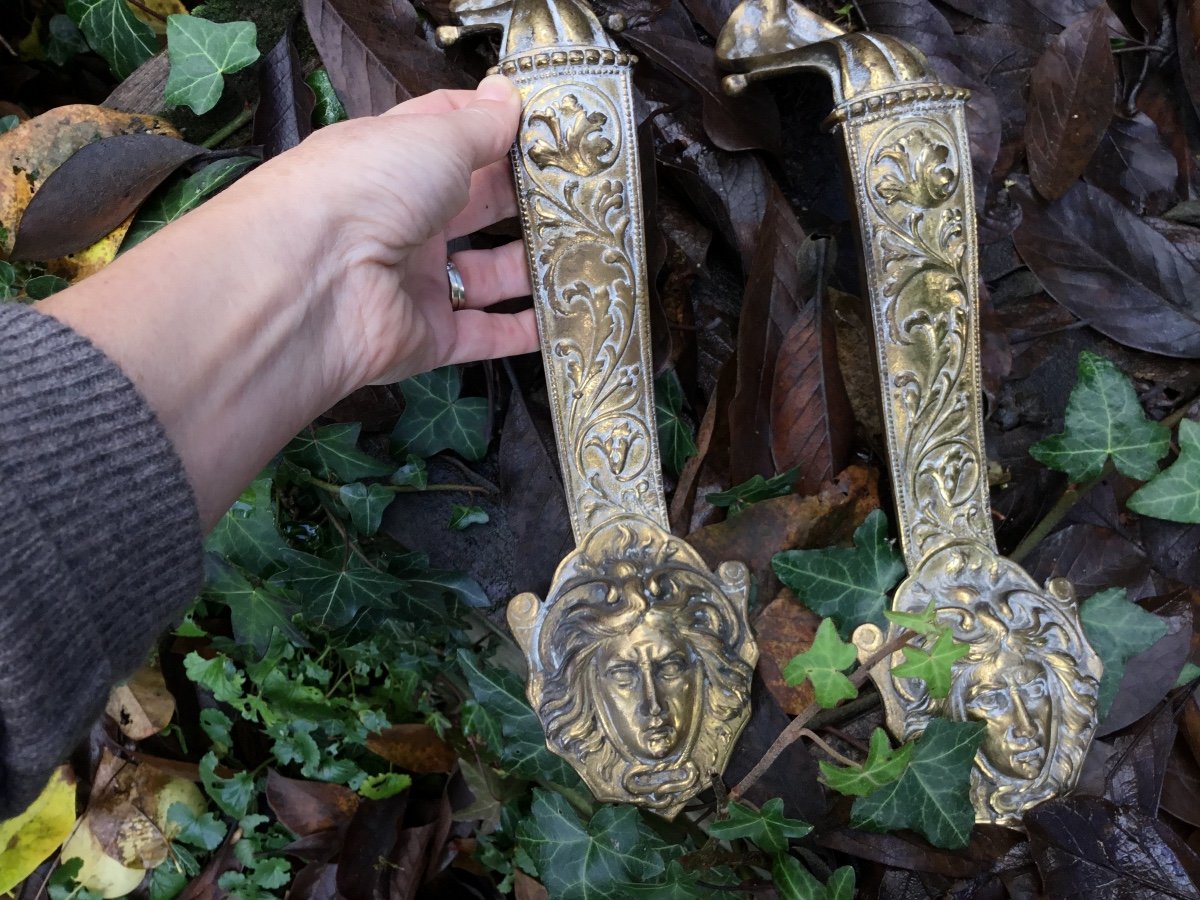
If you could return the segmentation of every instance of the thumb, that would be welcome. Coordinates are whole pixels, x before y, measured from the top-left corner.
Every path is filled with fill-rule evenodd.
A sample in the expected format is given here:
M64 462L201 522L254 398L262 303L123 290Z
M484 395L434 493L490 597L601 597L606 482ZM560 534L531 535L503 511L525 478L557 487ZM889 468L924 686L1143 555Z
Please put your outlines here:
M464 140L464 149L473 171L504 157L515 139L520 117L522 104L519 91L507 77L497 74L488 76L479 85L470 101L452 114Z

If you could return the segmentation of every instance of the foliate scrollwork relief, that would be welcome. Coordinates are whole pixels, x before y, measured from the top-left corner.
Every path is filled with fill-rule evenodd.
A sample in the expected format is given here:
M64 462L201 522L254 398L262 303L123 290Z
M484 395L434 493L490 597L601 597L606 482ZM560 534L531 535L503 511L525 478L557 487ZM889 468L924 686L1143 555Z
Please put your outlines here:
M531 662L529 698L545 727L548 747L572 764L600 800L636 803L671 818L722 770L749 715L749 696L757 649L746 621L750 578L743 563L724 563L713 576L693 548L653 523L638 517L621 517L593 530L561 565L545 603L530 593L515 598L509 606L509 623Z
M876 309L881 351L887 358L887 385L898 424L898 487L903 489L901 502L909 506L905 539L918 556L951 538L970 538L992 543L976 392L974 272L967 271L969 234L965 226L968 180L963 177L955 137L936 119L914 116L875 135L864 176L868 201L864 217L874 244L881 309Z
M521 132L522 145L528 147L528 161L519 163L523 211L532 239L534 276L546 304L539 308L539 322L550 351L547 361L554 403L561 425L560 442L566 476L576 507L576 530L579 535L614 515L632 511L665 525L653 415L645 315L638 316L639 291L644 291L643 264L627 184L636 184L636 167L622 150L627 141L626 125L601 80L598 86L568 82L549 85L530 96Z

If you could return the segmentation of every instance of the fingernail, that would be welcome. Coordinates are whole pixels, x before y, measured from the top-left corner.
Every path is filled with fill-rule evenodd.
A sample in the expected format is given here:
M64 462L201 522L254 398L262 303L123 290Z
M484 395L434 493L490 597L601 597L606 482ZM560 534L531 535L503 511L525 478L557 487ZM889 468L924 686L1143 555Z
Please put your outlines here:
M480 82L476 90L477 99L504 102L510 100L516 89L512 82L505 76L498 74L488 76Z

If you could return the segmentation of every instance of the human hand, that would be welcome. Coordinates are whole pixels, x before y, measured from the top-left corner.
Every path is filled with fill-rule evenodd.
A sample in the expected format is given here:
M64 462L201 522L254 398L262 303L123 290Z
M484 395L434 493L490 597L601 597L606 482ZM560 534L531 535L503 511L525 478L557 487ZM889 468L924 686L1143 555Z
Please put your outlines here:
M445 364L532 351L538 345L533 311L501 315L483 311L491 303L530 292L523 243L455 255L466 286L468 309L452 310L445 267L447 238L468 233L516 213L516 200L505 155L517 129L520 105L516 89L499 77L485 80L477 91L440 92L414 99L379 117L355 120L320 130L298 147L276 158L122 256L106 269L38 305L92 340L126 372L149 402L178 451L197 495L202 522L210 527L268 460L305 425L350 392L367 383L393 381Z
M446 243L516 214L516 200L508 154L520 115L519 93L507 78L492 75L474 91L440 91L405 102L380 117L347 121L318 131L296 149L272 161L242 183L241 188L300 198L321 217L310 224L322 232L317 260L314 325L323 329L328 340L326 360L346 368L333 376L347 391L366 383L390 383L439 366L531 352L538 346L533 310L493 315L482 310L497 302L531 292L524 246L520 240L496 249L464 251L453 255L466 287L466 309L452 310L446 267Z

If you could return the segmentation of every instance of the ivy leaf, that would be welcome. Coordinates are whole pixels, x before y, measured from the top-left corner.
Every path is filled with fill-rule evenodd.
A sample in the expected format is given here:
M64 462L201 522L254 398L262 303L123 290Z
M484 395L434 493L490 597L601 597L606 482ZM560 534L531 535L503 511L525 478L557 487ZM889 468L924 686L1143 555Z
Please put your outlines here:
M178 802L171 805L168 811L168 822L178 827L178 832L173 839L203 851L213 851L221 844L227 833L227 826L211 813L197 816L188 804Z
M236 773L231 778L225 778L216 774L217 759L214 753L209 752L200 760L198 768L201 780L207 794L225 814L234 819L240 819L245 816L257 793L254 780L250 773L245 771Z
M342 423L305 431L293 439L284 450L285 456L294 463L309 469L322 478L335 477L347 483L370 477L380 477L392 474L392 466L373 457L358 449L357 444L361 430L361 423Z
M286 598L266 585L254 586L237 570L210 557L207 569L206 591L229 608L234 637L240 644L253 646L260 658L265 655L270 644L273 632L277 629L291 642L300 646L308 645L303 636L293 623L294 605Z
M509 671L492 667L483 668L474 656L465 650L459 650L458 661L466 677L475 700L499 721L503 737L499 754L502 765L514 775L528 780L543 779L566 786L578 785L579 780L567 763L548 749L540 722L525 698L524 686L520 679Z
M893 668L892 676L899 677L919 678L925 682L932 697L944 698L948 695L951 684L951 672L953 663L967 654L970 649L968 644L955 641L949 630L942 632L928 651L919 648L908 646L901 648L905 658L905 662Z
M206 548L223 556L232 562L257 575L262 575L270 567L283 561L291 548L277 529L272 490L272 478L262 477L252 483L219 521L206 540Z
M826 618L820 623L811 647L793 658L784 669L785 680L792 685L800 684L807 678L813 685L815 698L822 707L830 708L836 706L842 699L851 699L857 696L857 689L843 672L853 666L857 659L857 652L854 645L841 640L831 619Z
M800 861L791 856L781 855L776 858L772 867L772 875L775 888L780 900L854 900L855 876L853 867L845 866L833 872L828 882L824 885L804 867Z
M850 767L835 766L823 760L819 764L824 780L831 788L844 795L863 797L868 796L879 788L900 778L910 761L914 744L905 744L893 750L886 732L881 728L876 728L871 736L867 758L862 765Z
M731 516L736 516L753 503L772 498L786 496L792 492L798 469L793 468L766 479L761 475L756 475L739 485L733 487L726 491L707 494L705 499L715 507L728 508Z
M292 550L288 556L288 568L270 579L270 583L289 586L300 594L304 619L319 628L335 628L347 625L361 608L385 607L391 598L404 584L392 575L374 569L355 554L349 555L342 565L336 565L313 555Z
M1200 422L1184 419L1179 426L1180 455L1175 462L1132 495L1127 504L1129 509L1144 515L1175 522L1194 524L1200 524Z
M392 473L388 480L394 485L412 487L423 491L428 485L428 475L426 461L418 456L410 454L406 457L406 462Z
M57 66L63 66L76 55L86 52L89 48L85 37L69 16L61 14L51 16L48 25L49 40L46 46L46 58Z
M673 476L678 476L689 458L698 452L689 423L682 416L684 398L682 386L675 370L670 370L659 377L655 383L655 396L657 428L663 466Z
M820 616L834 619L842 635L849 636L861 623L881 623L888 593L906 572L903 559L888 539L887 519L881 510L874 510L854 533L854 548L835 547L816 550L791 550L776 554L772 561L773 569L782 582L795 592L803 604Z
M1117 470L1130 477L1147 481L1158 472L1157 462L1169 452L1169 430L1147 417L1139 402L1130 379L1106 358L1086 351L1080 354L1077 369L1077 382L1067 403L1064 432L1045 439L1030 447L1030 454L1048 467L1065 472L1075 483L1099 477L1110 455Z
M931 600L922 612L916 613L901 611L887 610L883 613L887 620L903 629L911 630L917 633L932 636L941 634L947 630L945 626L938 621L936 606L937 602L936 598Z
M237 156L212 162L196 173L174 182L164 189L155 193L142 207L137 214L122 243L121 252L127 251L164 227L198 206L206 199L237 179L249 169L261 161L256 156Z
M115 76L121 80L128 78L136 68L153 56L157 49L157 39L152 29L137 19L124 0L67 0L66 12L82 32L91 48L104 58Z
M199 715L199 721L201 728L212 744L214 752L220 757L227 755L232 747L232 721L224 712L215 708L209 708L201 711Z
M500 723L489 712L486 707L472 699L464 702L461 712L461 722L464 733L468 736L473 736L479 739L492 753L499 754L503 745L503 738Z
M727 841L740 838L747 839L766 852L772 854L783 854L787 852L789 839L805 837L813 827L804 821L784 817L782 798L769 799L759 811L735 801L728 805L728 818L712 823L708 829L710 836Z
M462 531L473 525L486 524L490 519L488 513L480 507L455 504L452 508L451 518L449 525L451 529Z
M453 450L469 460L483 459L488 443L486 432L488 406L485 398L461 398L461 372L458 366L448 366L407 379L399 384L405 398L405 410L392 433L392 439L407 451L421 457L429 457L445 449Z
M1167 623L1128 600L1126 589L1112 588L1093 595L1080 607L1080 617L1086 636L1104 664L1098 695L1098 712L1101 719L1106 716L1119 688L1128 660L1151 646L1168 632Z
M385 486L377 484L367 485L360 482L342 486L339 492L339 497L350 513L353 525L362 535L374 535L381 525L382 517L386 509L396 497L396 493Z
M27 279L24 284L24 291L26 296L34 300L42 300L69 287L70 283L65 279L57 275L45 274Z
M555 900L625 900L631 888L661 874L667 869L660 850L662 842L642 822L636 809L631 806L603 806L584 824L566 800L559 794L535 789L531 816L521 821L517 829L518 842L534 861L543 884Z
M306 84L311 88L315 96L316 101L313 111L313 122L321 128L347 119L347 114L336 92L327 70L322 67L311 72L305 79Z
M236 668L230 659L220 654L206 660L194 651L186 656L184 660L186 674L191 681L209 690L217 701L236 706L245 700L244 689L245 675Z
M957 722L935 717L913 747L911 762L898 781L886 785L871 795L857 799L852 808L851 825L877 830L913 829L936 846L949 849L964 847L968 841L975 815L969 796L969 781L975 755L984 735L985 727L982 723Z
M224 75L234 73L255 62L260 55L256 45L256 25L251 22L218 23L193 15L170 15L167 20L166 34L170 69L165 91L165 101L171 105L188 105L196 115L203 115L215 107L224 89Z

